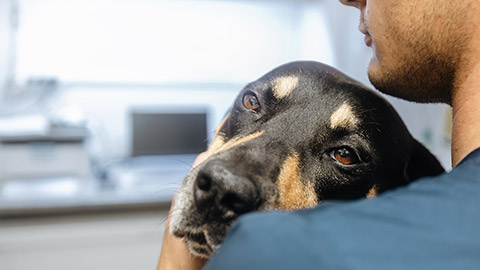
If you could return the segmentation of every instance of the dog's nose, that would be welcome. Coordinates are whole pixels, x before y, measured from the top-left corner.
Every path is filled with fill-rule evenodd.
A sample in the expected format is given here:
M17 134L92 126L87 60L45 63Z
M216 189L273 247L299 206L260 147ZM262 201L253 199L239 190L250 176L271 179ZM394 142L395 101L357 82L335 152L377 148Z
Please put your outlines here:
M235 218L240 214L255 210L259 199L259 193L256 187L252 181L246 177L237 175L230 170L219 164L210 164L210 162L198 173L194 187L194 199L196 207L200 212L205 214L208 218L222 220L227 220Z

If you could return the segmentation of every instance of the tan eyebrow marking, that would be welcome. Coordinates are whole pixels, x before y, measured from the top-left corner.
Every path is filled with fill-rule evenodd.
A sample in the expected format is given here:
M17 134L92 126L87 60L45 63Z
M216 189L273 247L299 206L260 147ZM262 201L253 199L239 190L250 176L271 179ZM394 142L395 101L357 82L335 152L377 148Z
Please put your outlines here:
M293 210L295 209L312 207L318 204L318 199L312 183L304 183L301 179L299 171L299 157L296 153L287 157L282 166L277 182L279 193L279 199L277 205L278 209L289 210Z
M217 129L215 137L207 151L206 159L215 154L232 148L237 145L241 144L256 138L264 134L265 130L258 131L243 137L235 138L229 139L231 140L226 141L226 138L221 135L220 131L225 123L229 116L228 114Z
M282 98L286 97L288 95L296 88L298 84L299 78L295 76L285 76L275 79L275 80L272 88L274 96L279 99Z
M352 107L349 104L345 103L342 105L331 115L330 120L330 126L332 129L341 128L353 128L357 125L359 121L352 111Z

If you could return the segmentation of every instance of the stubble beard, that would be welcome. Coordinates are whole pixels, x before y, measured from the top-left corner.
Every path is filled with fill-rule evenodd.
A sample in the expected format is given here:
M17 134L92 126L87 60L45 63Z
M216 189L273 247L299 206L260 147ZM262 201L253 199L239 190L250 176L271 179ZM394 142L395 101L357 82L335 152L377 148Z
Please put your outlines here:
M442 103L451 104L451 94L453 90L455 75L455 69L450 65L453 61L444 60L440 57L422 57L418 54L405 61L398 62L390 68L379 65L376 59L372 59L369 66L368 76L371 82L377 89L383 93L407 100L422 103Z
M422 103L441 103L452 104L452 95L459 83L460 75L469 69L472 59L471 40L476 27L472 22L478 15L480 5L472 0L462 2L453 2L444 1L432 6L433 10L430 15L415 19L409 25L401 21L386 27L387 39L381 40L382 44L374 44L374 55L369 66L368 76L372 84L381 92L407 100ZM448 16L438 16L438 14L448 14Z

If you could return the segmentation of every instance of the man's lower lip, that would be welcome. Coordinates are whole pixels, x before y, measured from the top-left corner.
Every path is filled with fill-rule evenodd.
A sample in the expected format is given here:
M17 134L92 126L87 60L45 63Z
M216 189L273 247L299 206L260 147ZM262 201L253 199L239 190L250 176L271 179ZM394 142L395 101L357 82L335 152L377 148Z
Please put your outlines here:
M367 34L366 36L365 34L364 41L365 43L369 48L372 44L372 40L371 36Z

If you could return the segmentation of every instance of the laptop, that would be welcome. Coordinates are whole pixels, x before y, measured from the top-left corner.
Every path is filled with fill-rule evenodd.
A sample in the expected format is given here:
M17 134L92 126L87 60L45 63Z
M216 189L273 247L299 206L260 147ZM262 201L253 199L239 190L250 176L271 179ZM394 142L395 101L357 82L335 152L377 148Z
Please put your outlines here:
M139 107L130 110L130 156L118 167L116 176L118 187L125 190L154 189L163 190L167 188L174 191L182 181L190 169L196 156L207 149L208 142L207 137L207 109L181 109L170 110Z

